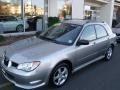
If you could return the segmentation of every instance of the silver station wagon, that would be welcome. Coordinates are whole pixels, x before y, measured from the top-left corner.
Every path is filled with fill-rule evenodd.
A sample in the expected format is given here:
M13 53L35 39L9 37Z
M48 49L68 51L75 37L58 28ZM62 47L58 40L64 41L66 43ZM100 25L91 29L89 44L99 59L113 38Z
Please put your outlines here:
M90 64L95 62L99 60L103 60L107 61L111 60L111 59L116 42L116 35L112 33L112 31L109 26L105 23L101 22L92 22L84 20L67 20L69 21L65 21L59 25L53 26L47 30L42 32L38 35L30 38L19 41L10 45L6 50L2 58L1 67L2 65L2 72L6 79L13 83L15 86L26 89L31 89L40 87L46 85L50 85L55 87L59 87L65 84L71 74Z

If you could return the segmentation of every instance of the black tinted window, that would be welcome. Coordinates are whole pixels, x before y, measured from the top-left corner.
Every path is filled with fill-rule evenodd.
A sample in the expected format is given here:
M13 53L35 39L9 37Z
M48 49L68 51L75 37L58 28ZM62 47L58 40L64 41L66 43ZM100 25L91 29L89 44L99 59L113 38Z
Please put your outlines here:
M14 21L18 20L14 17L8 17L10 16L6 17L6 20L9 21Z
M0 18L0 22L5 21L16 21L18 20L14 17L10 16L1 16Z
M95 25L96 32L97 34L97 38L99 38L107 36L107 33L104 27L100 25Z
M95 30L93 25L92 25L85 27L85 28L81 36L81 40L87 40L91 41L96 39L96 35Z
M0 22L6 21L6 18L4 16L0 16Z

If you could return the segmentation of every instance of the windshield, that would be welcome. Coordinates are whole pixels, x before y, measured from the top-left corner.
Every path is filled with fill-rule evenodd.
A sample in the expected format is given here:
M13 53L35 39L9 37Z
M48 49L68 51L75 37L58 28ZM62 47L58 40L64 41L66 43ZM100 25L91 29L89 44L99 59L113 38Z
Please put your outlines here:
M75 41L81 30L81 28L82 26L74 24L63 23L60 25L54 26L45 31L41 33L39 37L42 39L53 41L57 43L69 45L72 45Z

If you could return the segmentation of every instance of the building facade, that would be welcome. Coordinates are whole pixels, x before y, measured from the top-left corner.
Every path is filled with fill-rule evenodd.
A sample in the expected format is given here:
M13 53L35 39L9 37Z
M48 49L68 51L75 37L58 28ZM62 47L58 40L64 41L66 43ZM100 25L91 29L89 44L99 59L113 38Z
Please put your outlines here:
M25 22L28 22L29 24L29 28L24 30L25 31L29 31L42 30L43 27L47 27L48 19L46 18L51 17L59 17L60 20L67 19L86 19L102 21L106 22L110 25L108 26L112 26L113 21L120 22L120 0L0 0L0 16L13 16L17 18L18 19L23 21L24 26L25 28Z

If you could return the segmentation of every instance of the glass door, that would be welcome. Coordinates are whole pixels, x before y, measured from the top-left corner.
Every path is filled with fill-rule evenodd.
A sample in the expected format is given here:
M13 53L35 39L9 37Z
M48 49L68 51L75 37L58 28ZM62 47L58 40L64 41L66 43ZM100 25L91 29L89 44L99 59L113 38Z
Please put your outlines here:
M25 0L25 19L24 17L25 23L26 21L29 27L27 28L26 29L27 32L32 31L39 31L43 30L43 25L44 19L43 21L44 17L44 0ZM25 25L26 27L26 24Z

